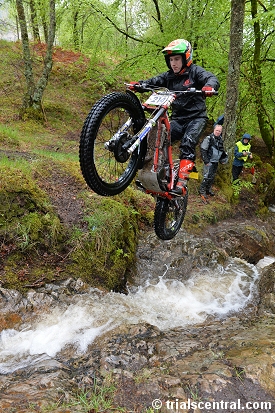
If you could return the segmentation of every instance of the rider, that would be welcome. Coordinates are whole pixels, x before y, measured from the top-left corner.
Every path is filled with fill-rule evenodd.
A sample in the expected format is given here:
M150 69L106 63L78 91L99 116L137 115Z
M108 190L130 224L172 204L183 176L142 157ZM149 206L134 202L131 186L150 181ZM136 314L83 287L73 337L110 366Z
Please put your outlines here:
M195 166L195 149L201 135L207 123L207 114L206 110L205 97L210 96L219 89L219 82L215 75L192 62L192 49L190 43L183 39L177 39L168 44L169 45L162 50L169 70L147 80L138 82L132 82L130 89L135 90L135 85L137 86L136 90L143 92L137 85L145 88L151 86L164 87L176 91L183 91L190 88L194 88L202 90L203 94L183 94L172 103L171 129L171 141L180 140L180 164L178 176L178 181L174 192L177 194L186 194L186 181L190 173Z

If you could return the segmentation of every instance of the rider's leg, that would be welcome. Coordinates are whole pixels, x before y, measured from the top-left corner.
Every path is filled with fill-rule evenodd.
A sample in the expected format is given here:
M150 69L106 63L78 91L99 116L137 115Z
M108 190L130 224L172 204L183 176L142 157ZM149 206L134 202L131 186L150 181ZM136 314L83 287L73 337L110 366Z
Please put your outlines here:
M201 134L202 134L207 122L207 118L198 118L193 120L192 120L185 124L184 134L181 139L180 148L180 159L187 159L191 160L195 163L196 155L196 147L199 141Z
M207 121L205 118L198 118L200 119L193 120L183 125L181 125L177 122L174 123L171 129L172 140L175 140L175 136L179 135L180 127L182 132L185 131L181 139L180 148L180 163L178 177L178 181L174 192L181 194L186 192L187 181L190 173L193 169L194 171L196 154L195 153L196 146L199 140L200 136L204 129Z
M180 162L178 174L178 178L176 186L172 192L176 193L177 194L182 195L186 194L186 191L187 181L189 178L189 173L193 170L194 166L195 165L193 161L185 159L181 159Z
M195 163L191 160L185 159L181 159L180 162L178 174L178 178L177 182L176 187L174 190L175 193L184 194L186 193L186 188L189 177L190 172L194 169L195 165Z

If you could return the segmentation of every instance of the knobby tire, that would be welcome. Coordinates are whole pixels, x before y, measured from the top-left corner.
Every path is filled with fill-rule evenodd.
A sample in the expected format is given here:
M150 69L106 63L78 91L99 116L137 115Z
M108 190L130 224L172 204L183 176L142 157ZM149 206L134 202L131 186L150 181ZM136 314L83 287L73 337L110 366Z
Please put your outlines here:
M131 182L134 177L139 166L142 151L138 148L134 151L132 155L125 154L125 157L117 158L115 153L105 148L104 144L109 141L130 116L132 118L133 124L128 132L130 137L134 136L141 128L145 121L145 117L144 112L140 104L130 94L118 92L113 92L101 98L92 108L86 119L82 130L80 139L79 156L81 170L84 178L88 186L96 193L103 196L113 196L122 192Z
M158 197L155 208L154 217L154 226L155 232L158 237L163 240L169 240L173 238L177 234L180 229L184 219L186 212L188 200L188 193L183 197L178 197L174 199L170 200L168 198L164 198Z

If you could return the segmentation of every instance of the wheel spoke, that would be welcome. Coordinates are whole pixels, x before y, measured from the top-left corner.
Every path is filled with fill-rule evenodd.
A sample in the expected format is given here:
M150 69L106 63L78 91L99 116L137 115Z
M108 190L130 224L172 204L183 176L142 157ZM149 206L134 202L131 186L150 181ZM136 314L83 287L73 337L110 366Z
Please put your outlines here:
M131 157L124 163L118 163L113 152L105 148L104 144L112 138L122 125L126 122L129 117L129 113L123 109L119 108L115 108L109 112L107 116L104 117L98 130L97 139L94 146L94 161L95 167L101 179L106 183L111 183L118 180L123 178L123 175L131 161ZM133 135L133 130L128 131Z

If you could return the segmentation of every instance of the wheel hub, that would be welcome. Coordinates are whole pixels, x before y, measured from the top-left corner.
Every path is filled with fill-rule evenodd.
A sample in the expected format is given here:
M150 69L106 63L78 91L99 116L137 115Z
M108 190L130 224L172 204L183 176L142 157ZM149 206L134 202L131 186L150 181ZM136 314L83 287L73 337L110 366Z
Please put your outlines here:
M114 155L117 162L122 163L126 162L129 159L130 155L127 151L127 149L123 148L123 145L129 140L129 136L127 132L125 132L121 134L117 140L116 138L114 149Z

